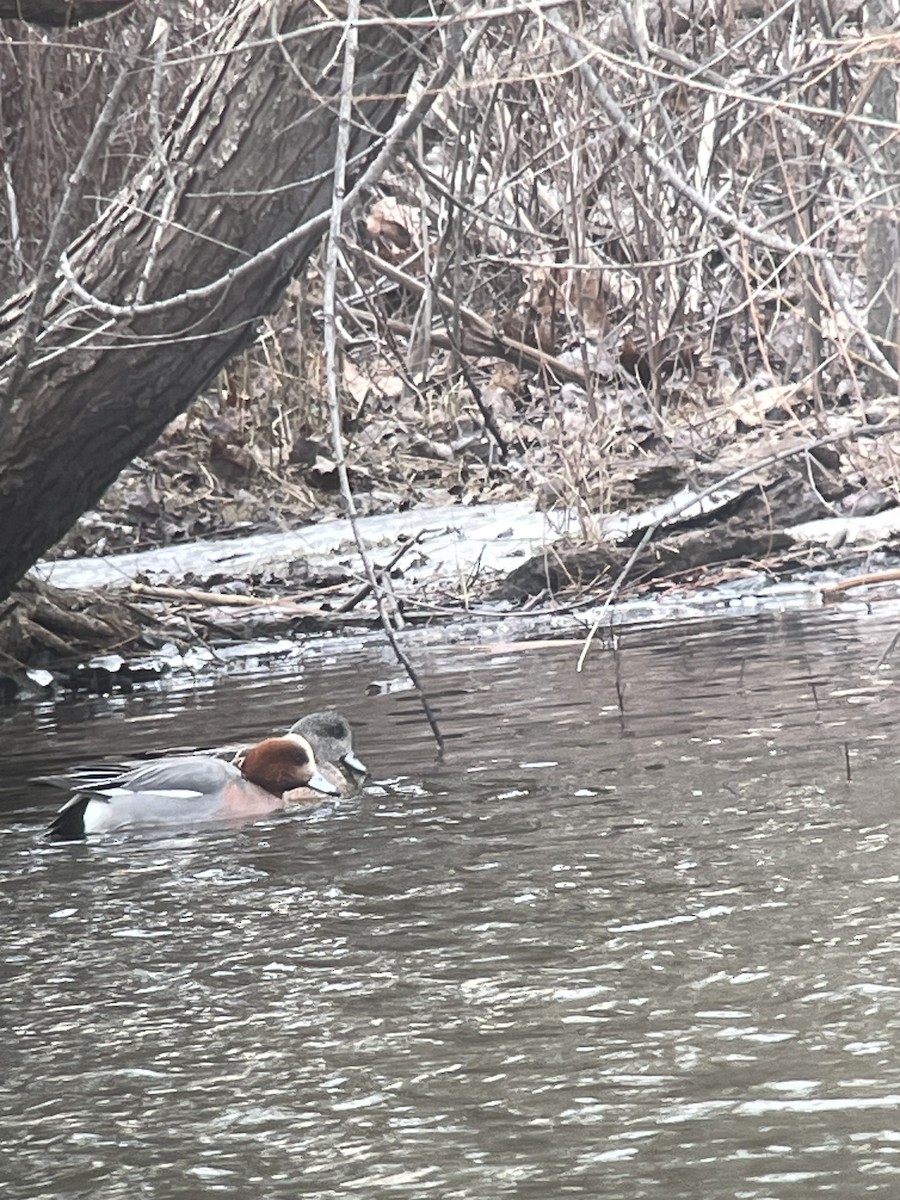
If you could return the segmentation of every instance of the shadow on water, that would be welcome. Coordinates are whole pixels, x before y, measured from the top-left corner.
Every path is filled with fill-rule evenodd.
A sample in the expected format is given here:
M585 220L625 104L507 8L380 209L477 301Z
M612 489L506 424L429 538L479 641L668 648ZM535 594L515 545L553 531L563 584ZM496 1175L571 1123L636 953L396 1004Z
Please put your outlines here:
M896 671L874 669L894 630L873 618L819 615L628 632L618 655L599 650L577 676L575 645L429 648L422 663L450 742L446 762L436 763L425 724L408 692L366 697L366 684L396 676L380 649L204 680L191 687L2 714L3 1038L0 1179L7 1197L186 1197L215 1192L244 1197L639 1197L720 1200L898 1194L900 1075L900 850L897 846ZM27 780L75 762L248 738L286 725L325 696L349 714L376 781L360 798L304 815L229 832L49 848L37 836L56 799Z

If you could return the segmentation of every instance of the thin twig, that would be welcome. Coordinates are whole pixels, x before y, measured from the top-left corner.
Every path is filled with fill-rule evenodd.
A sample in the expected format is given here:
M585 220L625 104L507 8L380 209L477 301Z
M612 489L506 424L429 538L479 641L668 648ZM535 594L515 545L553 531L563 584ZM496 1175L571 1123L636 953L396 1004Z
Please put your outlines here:
M881 656L875 668L876 672L886 663L893 653L900 638L900 629L892 638L889 644Z
M384 597L358 525L355 501L350 484L344 452L341 424L341 407L338 386L339 366L337 340L337 277L347 164L350 143L360 0L348 0L347 16L344 31L344 56L334 163L334 178L328 237L325 254L323 297L323 324L328 404L334 457L342 495L355 541L369 585L376 599L382 629L398 661L402 665L418 695L436 743L439 756L444 752L444 740L416 670L398 642L385 606Z
M372 590L371 580L367 579L350 597L336 606L334 611L338 613L345 613L350 611L358 605ZM402 543L384 566L378 568L378 573L382 575L391 571L412 546L421 542L422 535L421 531L414 539L403 539Z
M447 324L447 335L457 359L460 372L473 397L475 403L482 417L485 427L493 438L503 462L507 461L509 453L509 446L500 431L493 413L484 398L483 392L462 352L452 326Z

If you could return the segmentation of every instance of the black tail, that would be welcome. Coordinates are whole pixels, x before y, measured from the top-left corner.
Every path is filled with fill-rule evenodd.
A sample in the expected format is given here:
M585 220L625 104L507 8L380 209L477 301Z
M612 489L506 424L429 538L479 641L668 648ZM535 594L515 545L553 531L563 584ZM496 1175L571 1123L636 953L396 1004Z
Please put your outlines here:
M46 836L52 841L72 841L85 839L84 817L85 809L91 798L90 794L76 794L57 814L49 826Z

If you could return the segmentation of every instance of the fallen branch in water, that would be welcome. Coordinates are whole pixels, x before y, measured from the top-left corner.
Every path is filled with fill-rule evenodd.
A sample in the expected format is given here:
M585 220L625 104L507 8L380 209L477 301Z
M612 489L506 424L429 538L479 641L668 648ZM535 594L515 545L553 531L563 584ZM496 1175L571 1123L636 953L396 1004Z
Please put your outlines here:
M271 598L205 591L191 588L178 588L170 586L134 583L129 584L129 591L146 598L207 605L249 608L268 607L279 607L294 613L309 615L319 615L322 611L319 605L298 603L289 597L275 597Z
M838 596L853 588L864 586L874 586L882 583L900 580L900 567L887 570L860 575L830 584L821 590L824 601Z

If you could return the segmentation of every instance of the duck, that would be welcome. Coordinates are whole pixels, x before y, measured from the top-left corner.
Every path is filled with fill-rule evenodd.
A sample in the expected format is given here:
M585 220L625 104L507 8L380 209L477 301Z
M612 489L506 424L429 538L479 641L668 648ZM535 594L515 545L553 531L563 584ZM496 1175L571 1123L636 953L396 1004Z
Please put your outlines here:
M92 786L82 785L49 825L48 836L55 841L82 840L89 835L127 829L185 829L212 822L242 824L290 807L292 791L299 790L315 795L338 796L340 789L319 770L312 746L301 734L266 738L243 752L239 765L215 758L196 755L176 755L143 764Z

